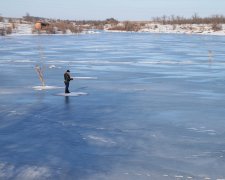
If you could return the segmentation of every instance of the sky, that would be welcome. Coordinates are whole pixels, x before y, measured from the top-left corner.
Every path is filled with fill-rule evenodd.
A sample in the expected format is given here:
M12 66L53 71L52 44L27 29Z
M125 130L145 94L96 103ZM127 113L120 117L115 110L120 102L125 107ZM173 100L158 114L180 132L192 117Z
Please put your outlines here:
M195 13L202 17L206 17L217 14L221 15L225 15L225 0L0 0L0 15L6 17L20 17L24 16L28 13L32 16L36 16L41 17L58 19L81 20L104 20L108 18L114 18L118 20L151 20L152 17L157 17L165 15L169 16L172 15L187 17L191 17Z

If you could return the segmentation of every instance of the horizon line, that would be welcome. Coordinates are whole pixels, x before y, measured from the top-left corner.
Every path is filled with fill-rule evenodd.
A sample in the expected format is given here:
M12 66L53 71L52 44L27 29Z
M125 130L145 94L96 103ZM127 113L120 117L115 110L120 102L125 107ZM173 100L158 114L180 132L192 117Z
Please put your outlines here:
M123 20L115 18L116 17L110 17L103 19L90 19L84 18L86 19L82 19L78 18L80 19L62 18L46 17L37 16L33 15L28 15L31 17L41 18L46 19L61 20L78 21L102 21L113 18L114 19L120 21L151 21L155 18L168 17L173 17L171 16L177 17L181 17L187 19L189 19L193 17L193 16L197 16L199 18L207 18L215 16L218 16L225 17L225 15L221 14L213 14L206 16L201 16L197 14L199 13L194 13L194 14L190 16L186 16L174 15L175 14L169 15L164 15L166 14L159 16L152 16L151 18L147 19L143 20L145 19L138 19L140 20L136 19L137 20L133 19L123 19ZM26 15L18 17L12 16L3 16L0 12L0 17L7 18L11 18L20 19L26 17Z

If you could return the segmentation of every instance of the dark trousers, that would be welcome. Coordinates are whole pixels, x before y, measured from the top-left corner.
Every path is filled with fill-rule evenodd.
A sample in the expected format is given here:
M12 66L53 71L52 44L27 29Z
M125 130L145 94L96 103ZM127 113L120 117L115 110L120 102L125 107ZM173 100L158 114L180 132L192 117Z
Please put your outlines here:
M69 90L69 82L64 82L65 84L65 93L70 93Z

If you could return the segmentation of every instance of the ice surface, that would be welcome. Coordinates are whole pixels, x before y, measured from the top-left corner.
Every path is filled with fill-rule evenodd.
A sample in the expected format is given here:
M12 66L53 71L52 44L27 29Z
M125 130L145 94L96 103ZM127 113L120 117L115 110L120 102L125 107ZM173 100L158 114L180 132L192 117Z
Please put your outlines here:
M61 93L55 94L58 96L78 96L87 95L87 93L83 92L72 92L68 93Z
M102 33L71 36L20 36L0 37L0 174L0 179L47 179L122 180L151 179L157 180L192 179L225 179L225 144L224 140L225 130L224 112L225 102L225 54L224 49L225 37L186 35L127 33ZM76 78L70 84L70 92L81 92L89 94L79 97L60 97L56 94L64 94L64 73L69 68L71 72L71 76ZM40 83L34 68L36 65L43 66L44 78L47 85L44 90Z
M90 80L99 79L97 77L73 77L73 79L79 79L86 80Z
M46 90L57 89L61 89L65 87L55 86L50 86L46 85L44 86L33 86L32 88L36 90Z

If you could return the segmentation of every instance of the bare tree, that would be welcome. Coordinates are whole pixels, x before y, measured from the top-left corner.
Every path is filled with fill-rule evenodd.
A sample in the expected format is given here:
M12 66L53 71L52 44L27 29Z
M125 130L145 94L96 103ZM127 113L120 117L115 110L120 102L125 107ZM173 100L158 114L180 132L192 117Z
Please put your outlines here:
M213 23L212 26L212 30L214 31L218 31L222 30L222 25L221 24Z

